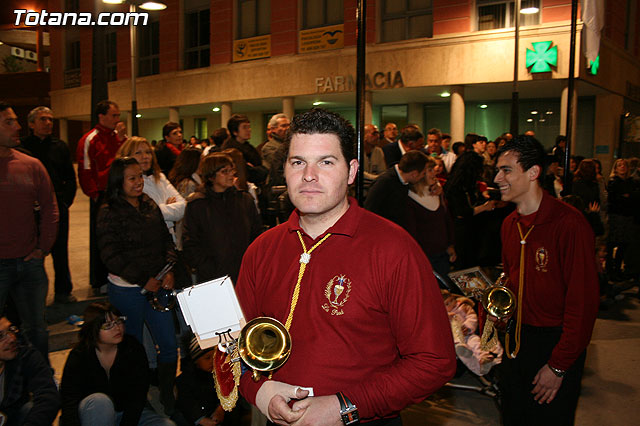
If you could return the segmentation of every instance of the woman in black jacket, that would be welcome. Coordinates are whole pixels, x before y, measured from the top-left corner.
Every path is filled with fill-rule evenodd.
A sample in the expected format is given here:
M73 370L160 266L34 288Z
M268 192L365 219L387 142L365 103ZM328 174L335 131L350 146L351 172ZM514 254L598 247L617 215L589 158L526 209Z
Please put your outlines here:
M187 262L196 270L197 281L201 282L229 275L235 284L238 275L242 258L248 246L262 231L261 221L253 199L247 192L237 190L234 185L235 181L235 165L228 155L221 153L214 153L206 157L201 164L201 176L204 183L198 190L204 194L203 198L194 199L187 204L184 221L183 248Z
M628 159L618 159L614 162L607 187L608 197L608 218L609 230L607 240L607 256L606 265L608 277L616 282L624 279L621 269L623 258L628 264L629 256L628 251L630 242L632 244L633 233L629 231L634 229L634 216L636 212L634 206L634 196L635 183L630 176ZM616 248L614 258L614 248Z
M172 421L156 413L147 404L147 394L149 383L146 354L143 347L131 336L125 334L124 317L109 303L101 302L89 304L84 313L84 323L79 335L80 341L70 353L64 368L60 390L63 403L60 424L64 426L86 425L101 426L152 424L162 426L175 425Z
M142 191L144 184L141 167L134 158L124 157L114 160L111 166L106 194L107 202L100 207L97 223L97 237L101 257L109 272L108 278L109 282L108 288L109 300L128 318L126 331L142 343L143 326L145 322L158 348L158 377L161 401L167 414L172 415L175 404L173 393L177 359L177 344L172 313L155 311L148 302L145 292L156 293L162 288L164 292L173 288L173 274L170 272L161 277L157 275L167 264L176 260L175 248L159 207Z

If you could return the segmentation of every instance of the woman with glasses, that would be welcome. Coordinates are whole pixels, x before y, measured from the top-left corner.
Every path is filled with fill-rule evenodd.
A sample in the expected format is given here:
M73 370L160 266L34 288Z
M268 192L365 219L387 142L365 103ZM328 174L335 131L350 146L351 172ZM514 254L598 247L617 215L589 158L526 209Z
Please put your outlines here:
M64 368L60 390L62 397L62 415L60 421L61 426L74 425L109 426L120 425L175 425L172 421L156 413L147 403L147 394L149 383L146 354L143 347L136 339L125 333L125 319L113 305L105 302L89 304L84 313L84 323L79 334L79 342L69 355Z
M175 400L173 394L177 360L177 344L172 313L153 310L147 299L147 293L156 293L162 288L165 292L173 289L174 283L173 272L159 275L166 265L176 261L175 247L158 205L143 192L143 170L133 157L116 158L111 165L106 192L106 202L100 208L97 223L97 237L101 257L108 271L108 299L128 318L126 332L143 343L143 324L146 324L158 349L157 363L160 398L166 412L169 416L174 412Z
M258 212L251 196L246 191L240 191L235 188L236 172L234 163L230 157L222 153L214 153L203 159L201 166L201 176L204 183L197 189L204 194L204 198L196 199L187 204L184 223L183 250L188 261L196 270L197 281L201 282L228 275L236 282L242 258L249 244L260 234L262 227Z

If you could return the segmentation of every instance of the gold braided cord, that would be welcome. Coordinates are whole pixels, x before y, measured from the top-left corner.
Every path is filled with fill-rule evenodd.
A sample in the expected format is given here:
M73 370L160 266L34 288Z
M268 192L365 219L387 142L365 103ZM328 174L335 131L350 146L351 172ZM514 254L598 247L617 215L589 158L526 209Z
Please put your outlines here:
M523 309L522 302L524 289L523 287L524 283L525 263L525 247L527 238L532 231L535 225L532 225L524 236L519 222L517 222L518 232L519 230L521 248L520 252L519 281L517 309L518 307L515 337L515 347L513 352L509 351L510 341L509 333L506 334L505 339L505 348L508 358L515 359L520 349L520 341L522 321L522 315Z
M285 329L289 330L292 322L294 311L298 301L300 290L301 283L306 267L306 263L301 260L300 265L297 282L296 283L292 297L290 310L285 324ZM319 241L309 250L307 252L306 246L303 240L302 235L299 230L297 233L303 249L303 254L309 255L332 234L329 233L327 234Z

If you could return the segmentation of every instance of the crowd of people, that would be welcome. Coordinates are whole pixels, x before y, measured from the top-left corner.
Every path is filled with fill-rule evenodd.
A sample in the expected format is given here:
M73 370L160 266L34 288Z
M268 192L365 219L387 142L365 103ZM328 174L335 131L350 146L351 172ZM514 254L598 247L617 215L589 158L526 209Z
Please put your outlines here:
M76 193L76 176L67 144L53 137L53 112L44 106L34 109L27 118L33 134L19 141L17 118L10 106L0 102L0 154L2 198L9 217L3 226L0 318L9 300L15 306L22 335L4 317L0 322L0 366L19 360L29 365L19 373L38 375L12 400L6 391L0 409L11 416L31 416L34 424L49 424L62 403L61 424L233 424L239 413L225 416L203 371L211 372L211 354L198 348L178 310L154 310L148 298L167 300L170 291L227 275L234 281L247 320L266 314L286 321L299 349L271 381L254 382L245 375L240 385L243 396L273 422L288 424L303 418L337 423L343 410L379 425L399 425L398 411L426 397L450 378L455 367L451 330L432 270L445 277L450 271L474 267L504 268L516 293L522 298L523 274L532 276L515 339L522 344L531 374L504 386L514 410L505 412L505 424L519 424L519 415L532 408L520 402L523 381L534 380L535 402L552 402L560 388L559 406L535 419L558 415L571 423L586 349L595 317L590 284L599 284L602 307L614 302L618 291L637 285L640 277L640 174L637 158L616 160L607 179L598 160L573 156L568 170L564 170L566 139L560 136L546 155L532 133L514 138L508 132L491 140L473 133L458 142L435 128L425 131L412 123L399 130L394 123L386 123L382 135L374 124L364 125L364 164L354 159L354 128L338 115L317 108L292 119L281 113L268 120L266 141L255 148L251 143L251 124L247 116L235 114L206 140L184 140L180 123L165 123L160 142L126 134L117 103L102 100L96 107L97 125L79 140L76 155L80 188L91 200L91 287L108 295L109 303L94 303L86 309L79 342L66 362L59 395L46 368L48 352L44 307L48 284L42 260L50 252L54 259L56 304L74 302L67 252L69 209ZM581 223L563 232L567 253L555 253L546 239L560 232L556 223L578 215L592 231L586 232ZM560 290L535 287L547 271L567 290L558 296L560 306L541 308L536 302ZM586 293L566 306L581 305L580 326L562 322L565 299L581 289ZM559 276L558 267L575 267L575 258L588 252L579 288L574 276ZM350 196L359 166L364 168L364 210ZM158 387L163 411L157 414L145 401L151 383ZM320 291L306 295L291 323L296 304L289 299L306 286ZM197 381L211 391L199 404L192 404ZM542 244L524 267L525 247L531 241ZM301 252L314 255L306 269L292 262ZM357 369L347 371L333 361L336 352ZM518 365L507 361L499 366L513 378ZM482 365L496 365L495 354L483 353ZM181 379L176 382L178 354L184 356ZM293 384L314 388L313 399ZM549 331L549 340L534 337L540 328ZM16 341L31 341L35 349L29 352ZM571 386L558 382L569 371ZM579 249L569 243L578 237Z

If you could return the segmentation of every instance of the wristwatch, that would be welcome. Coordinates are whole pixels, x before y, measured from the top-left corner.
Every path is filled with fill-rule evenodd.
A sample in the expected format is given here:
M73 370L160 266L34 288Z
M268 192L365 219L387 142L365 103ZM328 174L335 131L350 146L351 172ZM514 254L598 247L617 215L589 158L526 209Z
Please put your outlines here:
M549 368L554 374L555 375L560 378L564 377L564 376L566 373L566 371L555 368L547 364Z
M345 426L359 424L359 416L357 407L341 392L337 392L336 395L340 403L340 414L343 422Z

